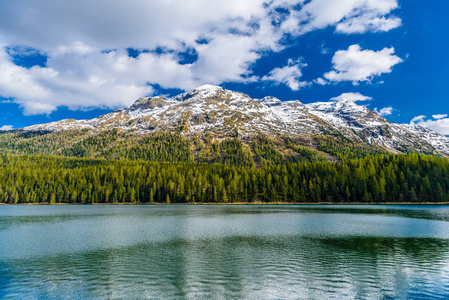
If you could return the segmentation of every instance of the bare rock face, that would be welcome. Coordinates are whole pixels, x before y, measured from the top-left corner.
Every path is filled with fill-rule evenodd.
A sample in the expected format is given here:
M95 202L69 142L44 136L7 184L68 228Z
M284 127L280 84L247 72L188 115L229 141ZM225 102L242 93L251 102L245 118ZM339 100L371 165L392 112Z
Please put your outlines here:
M219 139L234 136L237 132L241 138L249 138L261 133L274 137L284 135L309 140L315 137L325 135L341 136L358 143L368 144L392 152L402 152L415 151L432 153L437 152L449 155L449 138L421 126L392 123L365 107L348 100L304 104L299 101L282 101L273 97L267 97L260 99L253 99L248 95L211 85L205 85L189 92L178 95L172 98L155 97L151 98L141 98L129 107L118 110L91 120L66 120L27 127L23 130L37 130L56 131L70 129L91 129L93 134L106 130L117 128L124 130L133 130L140 135L157 130L173 132L174 131L187 135L201 135L207 133Z
M156 97L152 98L140 98L132 105L128 108L128 112L134 112L140 110L140 111L144 111L151 110L157 108L161 108L167 105L169 105L168 104L163 97Z

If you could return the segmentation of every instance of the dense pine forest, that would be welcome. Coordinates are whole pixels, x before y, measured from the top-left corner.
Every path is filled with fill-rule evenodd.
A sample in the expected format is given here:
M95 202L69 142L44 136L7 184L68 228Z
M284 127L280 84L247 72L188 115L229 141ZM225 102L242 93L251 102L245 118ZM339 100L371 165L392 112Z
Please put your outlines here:
M421 154L395 155L380 154L358 159L350 159L339 162L330 162L325 160L276 163L276 152L265 157L261 155L261 167L257 168L247 163L245 149L230 140L226 148L229 153L227 157L236 159L233 164L219 163L194 163L189 155L182 162L151 162L140 160L110 160L98 158L74 158L51 156L21 155L5 154L0 156L0 203L23 203L233 203L238 202L259 203L288 202L301 203L311 202L350 203L359 202L370 203L399 202L449 202L449 160ZM268 153L264 148L271 149L270 142L258 141L262 153Z

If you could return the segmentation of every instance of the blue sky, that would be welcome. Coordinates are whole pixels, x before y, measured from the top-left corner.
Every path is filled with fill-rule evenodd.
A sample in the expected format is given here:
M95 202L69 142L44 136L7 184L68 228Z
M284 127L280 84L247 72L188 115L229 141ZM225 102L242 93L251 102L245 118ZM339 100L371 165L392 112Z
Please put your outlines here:
M304 103L348 98L377 111L392 122L421 124L444 134L449 135L449 90L445 85L449 81L447 56L449 29L449 2L441 0L428 1L414 0L232 0L225 1L187 0L182 2L130 0L126 1L84 0L65 2L21 0L0 2L0 128L7 129L70 118L92 118L130 104L140 96L164 95L171 96L207 83L246 93L255 98L271 95L283 100L298 99Z

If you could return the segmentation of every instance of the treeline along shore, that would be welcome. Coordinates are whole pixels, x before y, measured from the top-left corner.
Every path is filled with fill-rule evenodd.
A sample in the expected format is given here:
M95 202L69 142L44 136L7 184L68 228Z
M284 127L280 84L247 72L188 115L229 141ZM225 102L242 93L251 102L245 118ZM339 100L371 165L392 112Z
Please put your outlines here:
M322 203L419 203L440 203L449 201L449 163L447 159L420 154L398 155L379 155L340 162L306 162L282 164L260 168L246 167L215 163L165 162L114 160L7 154L0 156L0 203L16 204L23 203L87 203L91 204L100 203Z

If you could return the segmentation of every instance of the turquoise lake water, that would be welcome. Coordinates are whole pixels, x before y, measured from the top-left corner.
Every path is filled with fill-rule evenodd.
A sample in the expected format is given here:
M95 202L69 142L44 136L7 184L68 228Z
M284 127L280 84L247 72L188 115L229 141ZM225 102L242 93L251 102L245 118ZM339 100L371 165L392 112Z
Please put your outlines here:
M298 206L290 205L268 206L243 205L209 206L117 205L67 206L0 206L0 298L56 299L67 298L126 299L157 298L196 299L227 298L244 299L271 299L275 298L338 299L359 298L390 299L449 298L449 206Z

